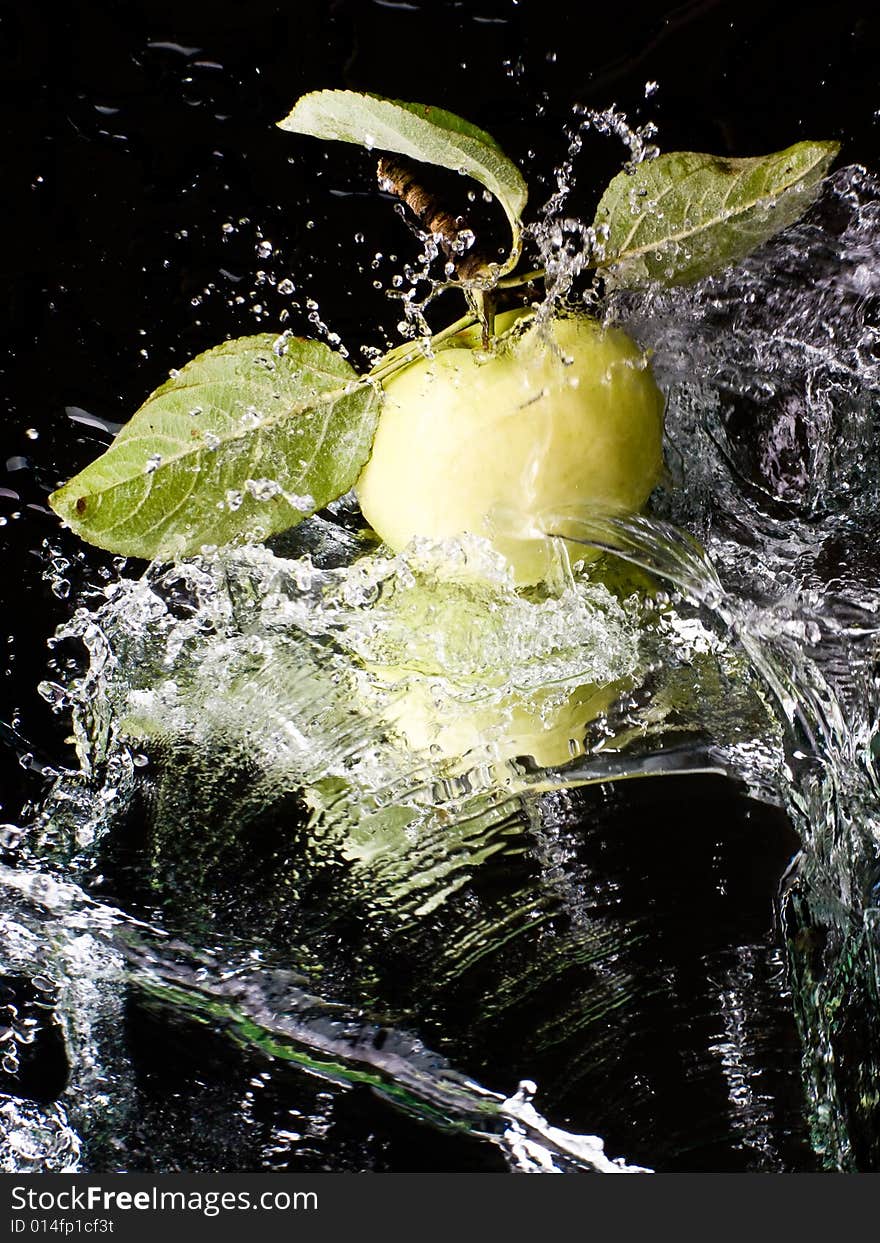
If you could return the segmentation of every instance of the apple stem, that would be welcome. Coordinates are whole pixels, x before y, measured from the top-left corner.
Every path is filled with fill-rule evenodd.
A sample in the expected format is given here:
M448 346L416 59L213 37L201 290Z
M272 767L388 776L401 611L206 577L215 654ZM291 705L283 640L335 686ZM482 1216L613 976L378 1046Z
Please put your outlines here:
M486 276L491 264L489 257L478 250L475 243L474 232L466 215L452 211L437 195L428 189L420 179L423 173L417 172L417 165L403 157L394 155L384 155L377 163L377 176L380 188L395 195L410 208L422 227L428 231L441 248L454 267L458 280L467 283Z
M465 291L468 304L481 326L482 348L488 351L495 329L495 299L491 292L480 289L472 288Z

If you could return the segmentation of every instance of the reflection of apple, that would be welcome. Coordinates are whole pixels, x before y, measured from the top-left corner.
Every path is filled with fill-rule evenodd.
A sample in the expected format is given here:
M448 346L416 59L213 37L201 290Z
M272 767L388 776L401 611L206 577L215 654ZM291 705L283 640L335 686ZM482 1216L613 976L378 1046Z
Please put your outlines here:
M447 761L467 757L467 765L530 756L539 766L559 766L582 752L587 725L608 708L639 675L637 628L620 601L638 587L622 580L620 594L583 576L554 596L534 599L497 582L462 582L444 575L445 566L422 575L415 568L416 553L397 560L398 572L386 577L377 597L358 611L346 630L356 682L355 700L370 719L384 721L391 735L411 751Z
M371 455L356 488L364 516L385 541L398 552L417 536L440 540L468 533L486 538L510 562L517 584L537 583L549 573L554 557L544 526L552 512L583 508L617 511L640 509L658 480L662 465L663 400L641 349L623 332L582 316L557 318L547 328L525 321L505 332L521 312L498 317L499 338L491 355L479 350L472 330L432 357L418 361L390 379ZM584 546L571 545L572 559L584 559ZM551 530L565 534L565 520L560 516Z
M558 767L582 753L586 726L610 706L624 687L622 682L603 686L587 685L565 692L550 688L515 693L479 703L455 704L431 680L410 681L386 708L385 719L411 748L447 760L466 756L501 761L519 757L531 757L539 767Z

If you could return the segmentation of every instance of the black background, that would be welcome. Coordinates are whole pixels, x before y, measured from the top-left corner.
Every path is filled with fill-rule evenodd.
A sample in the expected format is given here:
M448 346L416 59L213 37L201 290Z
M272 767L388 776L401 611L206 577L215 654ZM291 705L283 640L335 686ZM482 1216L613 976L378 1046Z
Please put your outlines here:
M361 345L383 345L400 315L374 281L373 254L412 254L410 235L375 189L372 157L347 146L329 147L275 128L301 93L326 86L359 89L446 106L489 130L526 171L536 207L553 189L553 170L565 154L564 128L574 103L623 108L634 122L657 121L660 147L748 155L777 149L802 138L835 138L843 143L842 161L880 167L880 18L863 2L797 6L706 0L680 5L577 5L549 0L412 3L344 0L324 3L139 0L48 7L21 1L0 6L0 78L4 139L0 396L3 420L0 491L3 626L0 639L8 653L0 697L0 821L15 821L44 787L39 768L64 757L66 724L53 716L34 688L47 671L47 638L69 614L79 590L114 560L94 550L83 551L46 508L47 493L98 454L109 437L71 421L64 408L77 407L109 422L123 422L174 366L225 338L276 328L286 307L294 330L309 334L307 296L357 357ZM763 929L778 877L795 845L777 823L763 857L745 868L737 898L754 889ZM574 206L585 215L620 162L620 146L594 138L580 160ZM671 892L694 890L688 867L658 850L645 886L666 866ZM683 862L691 825L672 791L653 808L662 823L677 821ZM614 798L615 814L636 823L652 814L643 791ZM54 554L70 561L71 596L59 599L45 577ZM719 790L702 786L690 809L693 821L711 819ZM296 302L254 279L259 269L296 283ZM730 842L736 844L740 812L730 801ZM710 911L702 926L720 926L727 914ZM255 255L260 240L272 241L270 258ZM681 951L692 933L684 921Z

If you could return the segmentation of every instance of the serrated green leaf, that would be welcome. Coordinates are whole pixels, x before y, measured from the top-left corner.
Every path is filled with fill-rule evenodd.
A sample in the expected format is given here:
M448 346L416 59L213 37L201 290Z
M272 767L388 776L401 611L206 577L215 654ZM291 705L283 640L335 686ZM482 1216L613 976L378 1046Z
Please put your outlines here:
M394 152L415 160L467 174L481 184L498 200L509 221L513 238L511 254L495 275L500 276L515 267L521 252L521 217L527 201L527 186L519 170L489 134L454 114L433 106L387 99L376 95L337 90L325 90L307 94L300 99L286 118L278 122L279 128L324 139L344 141L380 151Z
M672 285L689 283L737 262L800 217L818 193L819 186L840 146L832 142L800 142L778 153L761 157L730 159L692 152L671 152L638 165L633 173L621 172L611 182L600 201L593 225L607 229L604 257L598 266L611 267L610 278L616 286L637 286L650 282Z
M196 357L149 397L103 455L50 497L53 510L86 541L122 555L168 560L197 553L205 546L262 538L293 526L352 487L371 450L380 399L375 386L361 382L348 362L322 342L263 334L225 343Z

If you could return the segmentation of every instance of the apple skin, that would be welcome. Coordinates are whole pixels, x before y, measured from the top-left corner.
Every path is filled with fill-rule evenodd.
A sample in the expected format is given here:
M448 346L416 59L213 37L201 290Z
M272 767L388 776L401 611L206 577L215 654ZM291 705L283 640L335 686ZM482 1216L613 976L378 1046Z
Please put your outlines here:
M661 475L664 399L651 373L647 357L625 332L583 316L558 317L545 326L514 311L500 317L494 351L484 354L473 329L461 334L432 358L417 361L388 381L372 453L355 488L365 519L391 548L399 552L417 536L437 541L469 534L487 539L509 564L516 585L536 584L551 574L556 558L547 530L566 535L565 515L581 509L608 512L638 511L643 506ZM566 544L572 560L589 560L590 553L580 544Z

